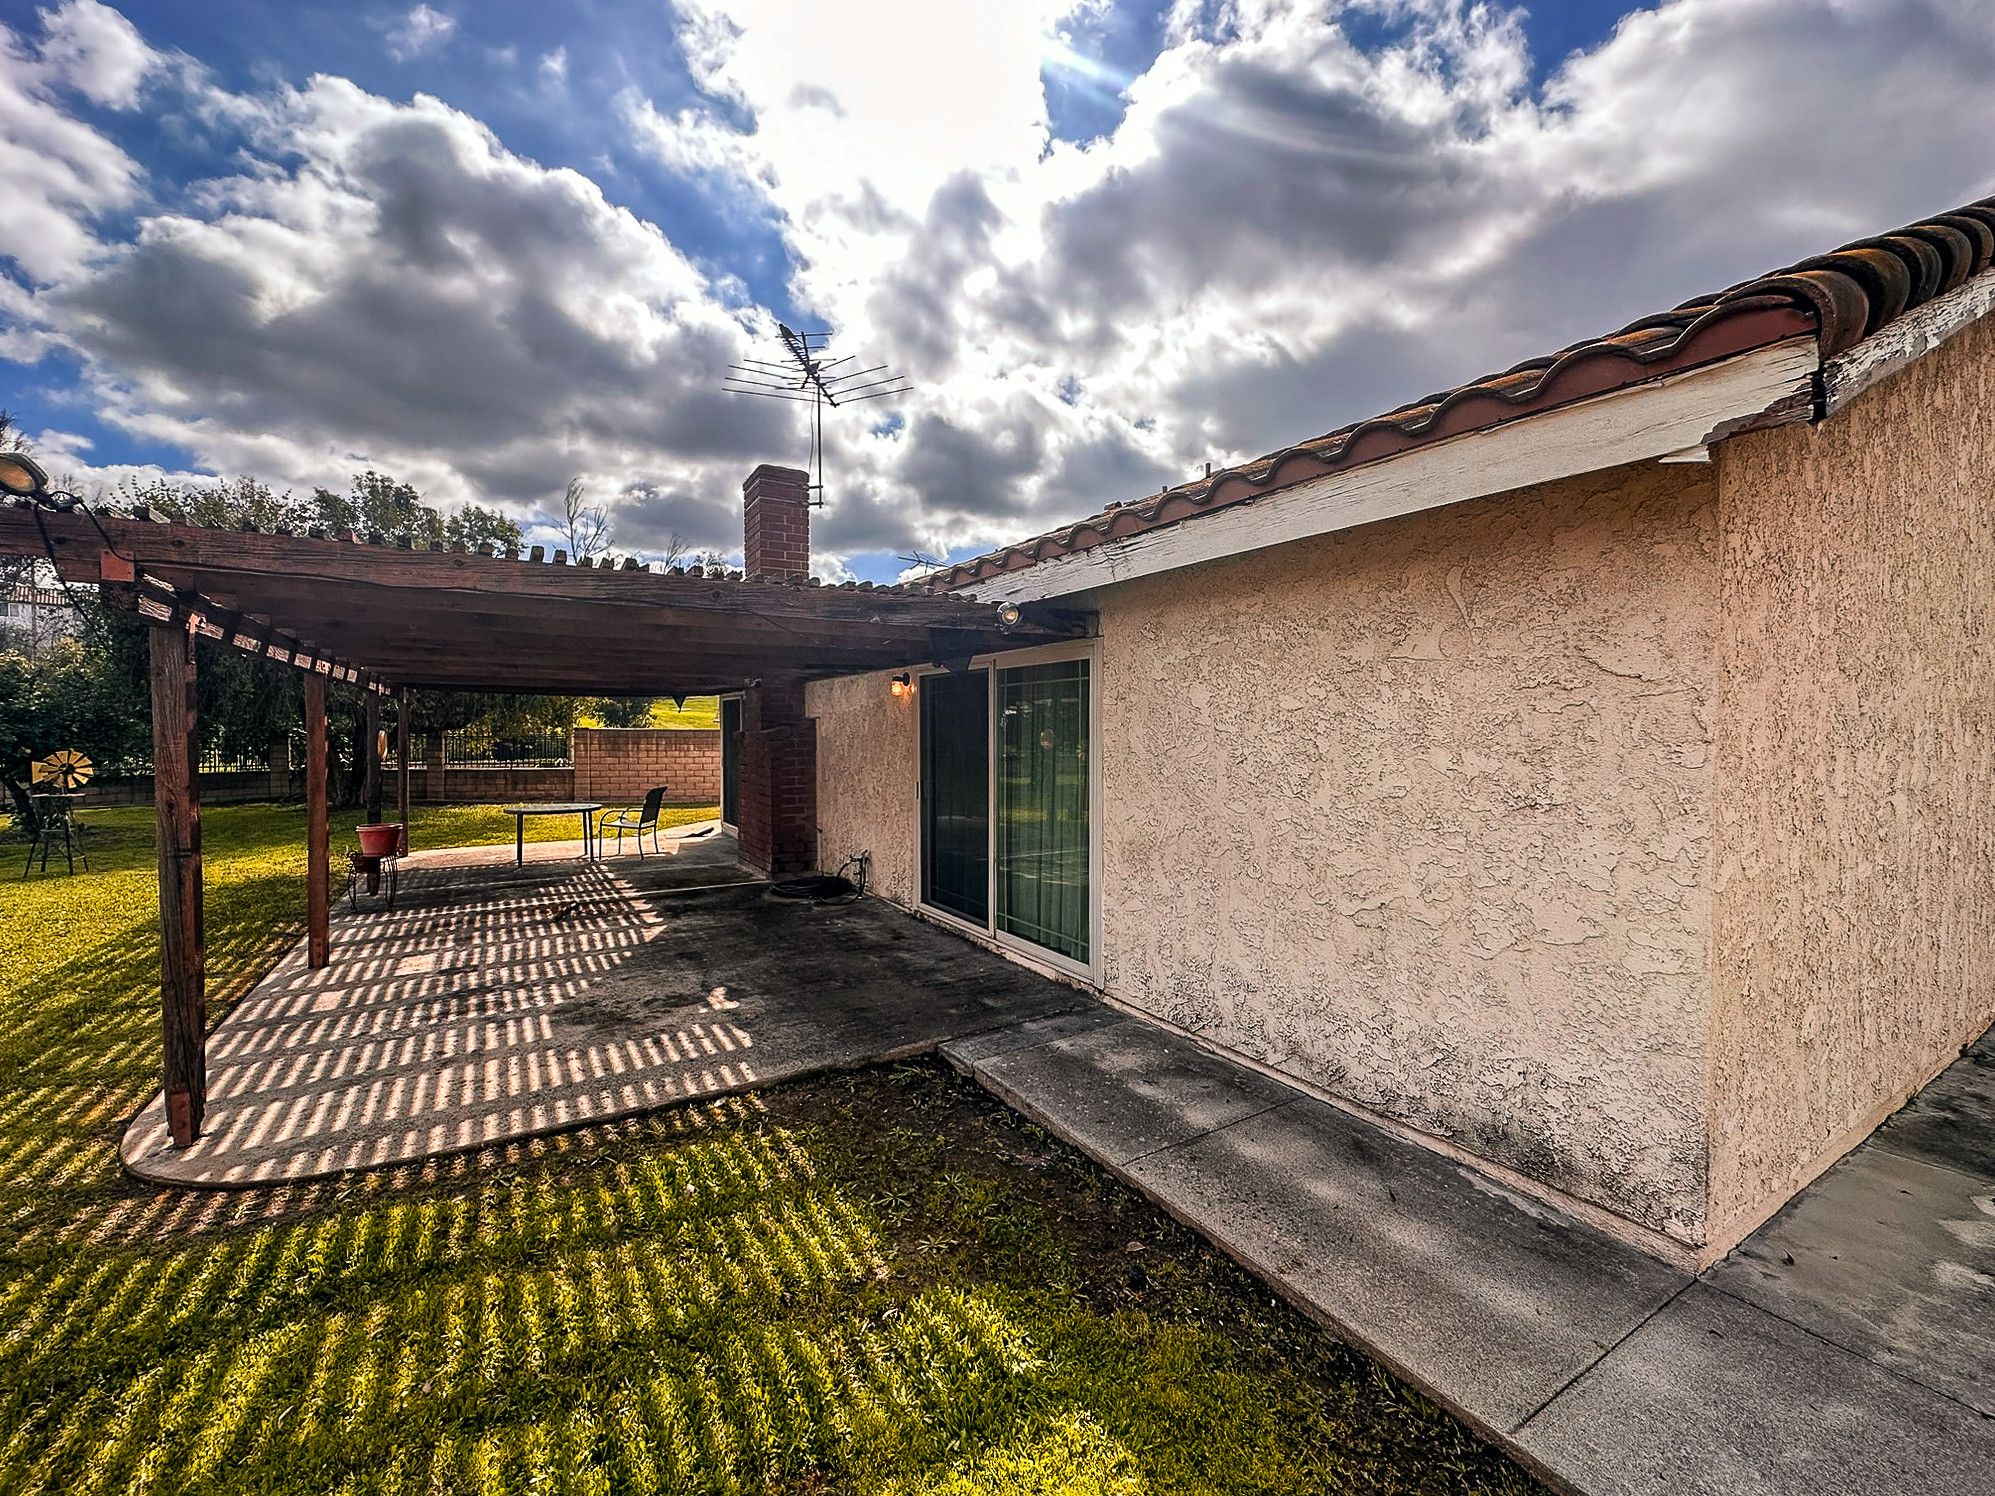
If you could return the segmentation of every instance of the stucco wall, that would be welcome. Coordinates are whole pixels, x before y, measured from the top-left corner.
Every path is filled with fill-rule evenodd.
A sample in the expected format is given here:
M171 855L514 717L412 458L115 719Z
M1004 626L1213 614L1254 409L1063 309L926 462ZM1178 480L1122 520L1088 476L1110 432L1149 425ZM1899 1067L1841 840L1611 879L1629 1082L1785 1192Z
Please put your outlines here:
M1713 1236L1731 1236L1771 1210L1946 1062L1995 1015L1995 744L1988 731L1995 679L1995 330L1986 321L1863 395L1823 424L1742 436L1720 448L1724 618L1718 748L1721 784L1715 853Z
M868 675L811 683L806 690L806 712L817 721L817 776L818 860L821 871L834 871L845 857L862 850L871 851L869 890L910 908L916 897L918 729L914 699L893 697L889 672Z
M1108 990L1130 1004L1637 1221L1694 1243L1702 1237L1705 1194L1712 707L1716 666L1716 486L1709 468L1645 466L1612 471L1130 583L1101 593L1105 956Z

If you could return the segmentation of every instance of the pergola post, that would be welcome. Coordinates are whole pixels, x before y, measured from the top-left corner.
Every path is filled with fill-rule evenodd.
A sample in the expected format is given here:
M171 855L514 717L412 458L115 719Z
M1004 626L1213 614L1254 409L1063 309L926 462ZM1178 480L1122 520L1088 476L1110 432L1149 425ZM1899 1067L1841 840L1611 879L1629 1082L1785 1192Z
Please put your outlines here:
M324 677L315 672L305 681L305 715L307 748L306 781L308 851L308 967L317 970L329 964L329 851L326 688Z
M171 1137L176 1146L188 1147L199 1137L205 1110L205 964L200 822L197 780L195 638L185 627L154 626L149 629L150 675L160 920L164 1100Z
M409 823L411 807L410 753L411 741L408 694L406 688L402 688L397 695L397 778L398 820L401 826L399 849L404 856L409 852Z
M363 798L366 819L369 824L380 824L382 817L383 793L379 739L381 728L380 695L372 689L364 692L364 747Z

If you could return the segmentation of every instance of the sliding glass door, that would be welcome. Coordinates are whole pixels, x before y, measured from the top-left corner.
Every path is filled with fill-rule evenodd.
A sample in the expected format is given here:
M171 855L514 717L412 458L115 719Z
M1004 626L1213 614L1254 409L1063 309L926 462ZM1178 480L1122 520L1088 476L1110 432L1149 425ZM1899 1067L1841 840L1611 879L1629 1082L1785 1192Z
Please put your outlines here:
M738 826L739 808L739 774L741 715L742 702L738 696L721 699L719 714L721 745L721 798L720 815L723 823L730 826Z
M1087 660L1081 659L998 671L998 748L996 850L996 927L1083 965L1089 962L1090 907L1089 677Z
M987 923L989 906L989 674L981 670L960 674L940 674L924 677L919 688L922 740L922 901L982 925Z
M977 926L1001 940L1021 942L1085 969L1093 958L1093 819L1091 674L1087 657L924 675L920 680L921 768L921 902Z

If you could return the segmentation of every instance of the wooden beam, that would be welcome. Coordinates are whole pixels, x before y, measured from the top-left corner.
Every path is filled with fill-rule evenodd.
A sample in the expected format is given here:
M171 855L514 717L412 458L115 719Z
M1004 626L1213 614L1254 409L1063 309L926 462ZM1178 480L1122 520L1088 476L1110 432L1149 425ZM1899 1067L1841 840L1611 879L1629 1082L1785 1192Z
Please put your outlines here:
M187 1148L199 1137L205 1113L205 970L203 889L197 771L194 636L184 628L154 626L149 632L150 672L160 925L164 1104L174 1145Z
M379 824L382 816L383 793L380 752L378 746L381 727L380 696L370 692L364 697L364 751L363 798L366 817L370 824Z
M305 713L307 748L306 779L308 855L308 968L317 970L329 964L329 852L326 689L324 677L313 673L305 682Z
M409 850L409 827L411 800L410 760L411 740L408 694L406 688L397 692L397 788L398 820L401 826L399 849L405 856Z

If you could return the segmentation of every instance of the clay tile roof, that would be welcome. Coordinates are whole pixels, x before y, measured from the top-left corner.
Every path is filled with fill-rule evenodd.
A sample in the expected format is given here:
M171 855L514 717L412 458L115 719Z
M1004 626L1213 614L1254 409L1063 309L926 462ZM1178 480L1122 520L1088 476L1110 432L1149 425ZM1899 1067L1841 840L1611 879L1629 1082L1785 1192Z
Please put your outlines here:
M1887 233L1863 239L1562 349L1136 502L1111 504L1094 516L937 571L923 580L934 588L956 588L1131 535L1189 520L1309 479L1681 370L1716 361L1795 336L1814 335L1825 360L1841 353L1888 323L1979 274L1995 259L1995 197Z

